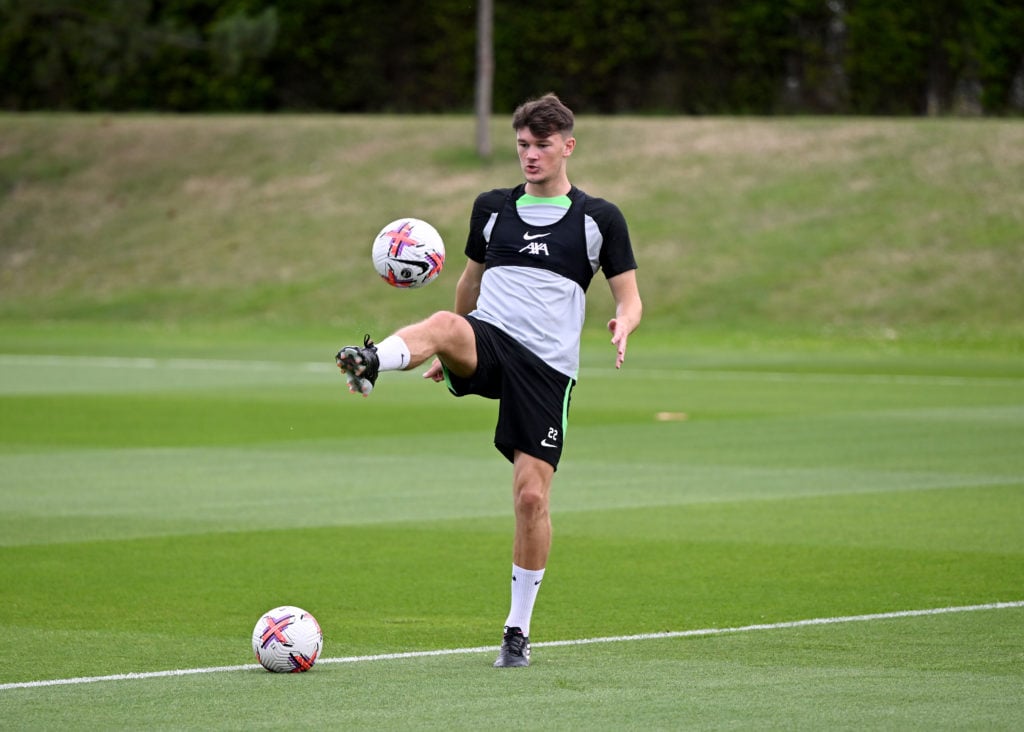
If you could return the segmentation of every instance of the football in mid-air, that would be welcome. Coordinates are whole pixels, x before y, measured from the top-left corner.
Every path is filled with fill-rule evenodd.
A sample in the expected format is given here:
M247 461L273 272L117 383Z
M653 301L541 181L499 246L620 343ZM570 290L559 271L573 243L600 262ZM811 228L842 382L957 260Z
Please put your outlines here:
M323 648L323 635L320 627L313 615L300 608L292 606L281 606L264 613L256 624L252 637L252 645L258 662L269 671L278 673L303 672L312 668Z
M372 257L376 271L389 285L400 288L416 288L424 286L435 280L442 270L445 258L445 248L442 238L434 227L425 221L414 218L406 218L393 221L383 228L373 242Z

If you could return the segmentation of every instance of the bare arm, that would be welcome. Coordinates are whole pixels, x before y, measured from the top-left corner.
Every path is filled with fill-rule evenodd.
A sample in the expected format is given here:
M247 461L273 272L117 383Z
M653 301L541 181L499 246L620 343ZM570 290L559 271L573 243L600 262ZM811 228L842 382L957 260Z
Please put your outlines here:
M485 267L484 264L469 260L456 286L454 311L461 315L467 315L475 308Z
M628 337L638 326L642 317L643 306L639 293L635 270L631 270L607 279L616 305L615 317L608 322L608 328L612 335L611 343L617 347L616 368L621 368L626 354Z

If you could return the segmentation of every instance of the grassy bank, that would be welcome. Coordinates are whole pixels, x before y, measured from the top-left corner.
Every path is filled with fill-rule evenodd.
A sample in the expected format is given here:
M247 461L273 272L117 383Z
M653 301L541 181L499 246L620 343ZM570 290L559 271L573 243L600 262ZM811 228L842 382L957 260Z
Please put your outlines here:
M519 178L506 119L493 122L498 149L493 162L482 163L472 152L472 120L467 117L0 116L0 320L6 326L44 321L149 322L178 327L213 324L381 330L452 302L470 204L479 190L516 183ZM1024 329L1024 124L989 120L581 118L579 122L571 177L582 188L619 204L629 220L639 260L649 324L711 330L797 333L893 341L905 338L1017 344ZM369 264L369 242L383 224L407 214L434 222L449 245L449 268L437 283L421 292L391 292L377 281ZM603 325L610 301L600 278L592 288L590 329Z

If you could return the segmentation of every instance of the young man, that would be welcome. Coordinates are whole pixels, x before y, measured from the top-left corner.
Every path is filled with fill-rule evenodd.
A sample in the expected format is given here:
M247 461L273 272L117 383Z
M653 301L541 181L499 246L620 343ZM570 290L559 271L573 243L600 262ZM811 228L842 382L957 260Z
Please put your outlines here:
M580 339L585 313L585 291L599 268L603 270L615 302L615 313L608 325L616 351L615 368L621 367L626 355L628 337L641 321L642 307L635 274L636 264L626 223L618 208L605 200L590 197L569 182L566 164L575 147L573 113L552 93L519 106L512 117L524 183L512 189L497 189L479 195L473 206L466 249L468 260L456 287L454 312L443 311L402 329L375 346L367 335L362 346L346 346L337 353L337 365L346 374L351 392L368 395L381 371L413 368L436 356L423 377L445 382L454 396L473 394L500 400L494 445L512 463L515 523L511 602L495 667L528 666L530 654L530 624L534 604L546 566L551 543L549 497L551 482L561 456L571 393L578 372Z

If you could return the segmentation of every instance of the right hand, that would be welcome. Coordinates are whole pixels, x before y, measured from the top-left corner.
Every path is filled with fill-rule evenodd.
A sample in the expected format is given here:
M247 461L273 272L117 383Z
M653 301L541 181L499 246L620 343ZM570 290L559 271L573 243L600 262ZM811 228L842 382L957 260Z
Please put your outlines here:
M443 368L439 359L435 358L427 371L423 374L423 378L432 380L435 382L440 382L445 380Z

